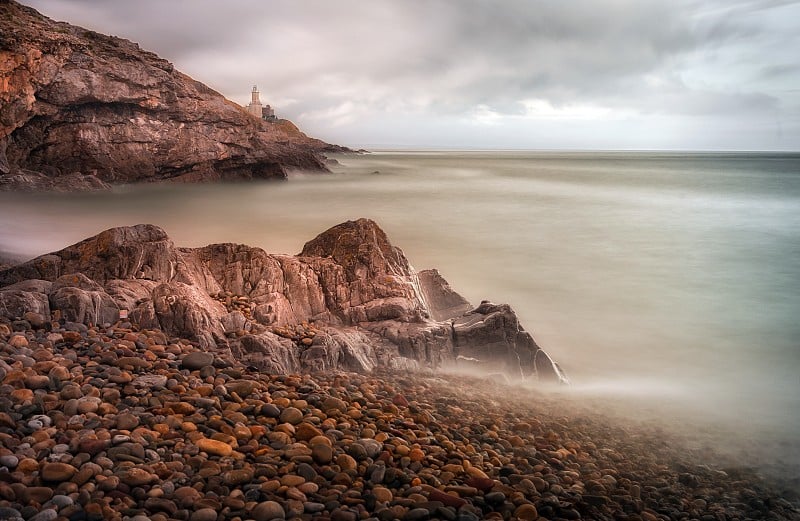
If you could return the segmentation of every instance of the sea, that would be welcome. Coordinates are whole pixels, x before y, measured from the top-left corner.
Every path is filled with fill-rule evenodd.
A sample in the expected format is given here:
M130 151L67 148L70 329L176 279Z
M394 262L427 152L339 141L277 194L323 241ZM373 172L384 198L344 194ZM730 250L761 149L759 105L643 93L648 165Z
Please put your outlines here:
M246 243L276 253L299 253L304 243L334 224L362 217L374 219L417 269L436 267L454 288L476 306L482 299L511 304L534 339L560 364L572 382L566 393L587 403L639 403L642 417L662 416L682 425L725 424L743 440L775 438L780 457L800 463L797 440L800 436L800 154L735 152L376 151L362 155L335 155L330 174L294 173L288 181L246 184L129 186L98 194L0 194L0 252L24 259L61 248L110 227L148 222L162 227L180 247L222 242Z

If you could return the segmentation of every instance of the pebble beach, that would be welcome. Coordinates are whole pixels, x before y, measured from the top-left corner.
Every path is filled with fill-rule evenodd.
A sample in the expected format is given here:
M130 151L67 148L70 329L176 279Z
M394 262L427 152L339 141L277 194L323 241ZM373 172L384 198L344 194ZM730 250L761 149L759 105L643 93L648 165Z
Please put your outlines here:
M239 364L225 351L205 351L186 339L170 338L159 330L138 330L127 322L95 328L68 322L50 322L31 312L22 320L0 325L0 519L41 521L64 520L196 521L298 519L403 521L506 519L535 520L615 519L628 521L798 519L797 497L784 495L748 469L718 467L658 428L624 423L565 404L556 397L486 378L442 373L408 373L269 375Z

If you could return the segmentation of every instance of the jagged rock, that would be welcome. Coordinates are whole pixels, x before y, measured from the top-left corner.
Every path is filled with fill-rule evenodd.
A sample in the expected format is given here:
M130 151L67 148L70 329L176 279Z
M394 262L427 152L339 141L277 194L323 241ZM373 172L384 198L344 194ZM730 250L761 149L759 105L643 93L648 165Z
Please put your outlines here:
M286 374L296 372L300 367L297 347L292 341L268 332L257 335L248 335L243 337L240 342L240 348L234 351L234 355L243 362L256 367L263 372L278 374Z
M12 320L20 318L27 312L39 313L45 316L50 316L50 310L48 297L45 293L3 288L0 292L0 315Z
M51 177L39 172L20 170L11 171L6 161L7 175L0 175L0 190L11 191L40 192L44 191L57 192L74 192L78 191L87 192L110 190L111 185L90 174L86 175L76 172L55 177ZM2 170L2 158L0 158L0 170Z
M362 219L337 225L308 242L299 256L273 255L245 245L221 244L197 248L176 248L160 227L145 225L111 229L64 249L0 271L0 319L14 319L30 312L47 316L57 310L65 320L87 324L115 322L121 311L128 311L128 320L142 328L160 329L167 334L191 339L204 348L223 348L222 353L267 372L286 373L343 369L368 373L378 367L412 370L456 365L457 359L469 358L487 372L502 372L512 378L536 377L545 381L567 381L560 369L521 326L511 307L484 302L472 310L435 269L416 274L403 254L373 221Z
M472 308L468 301L459 294L453 290L447 282L436 269L422 270L418 274L418 278L422 294L426 305L433 319L439 321L446 320L458 317L471 310Z
M49 297L51 310L60 310L64 318L68 321L90 325L95 325L115 322L119 319L118 309L110 296L101 291L88 291L75 287L62 287L52 292Z
M170 281L175 278L178 253L171 241L163 230L151 225L137 225L129 227L112 228L53 254L42 256L0 273L0 287L16 282L32 278L55 280L63 274L80 273L102 285L112 279L139 279L163 281Z
M174 334L199 341L202 346L207 347L215 345L217 339L224 339L224 332L221 320L223 313L219 304L214 302L207 294L197 287L178 282L161 284L154 288L152 296L155 311L161 328Z
M0 95L0 189L96 190L106 188L107 184L166 180L184 182L251 179L285 178L287 169L326 170L320 152L340 149L302 134L290 121L266 122L252 116L205 85L175 70L172 64L132 42L52 20L15 1L0 2L0 76L5 80ZM70 184L59 180L68 175Z

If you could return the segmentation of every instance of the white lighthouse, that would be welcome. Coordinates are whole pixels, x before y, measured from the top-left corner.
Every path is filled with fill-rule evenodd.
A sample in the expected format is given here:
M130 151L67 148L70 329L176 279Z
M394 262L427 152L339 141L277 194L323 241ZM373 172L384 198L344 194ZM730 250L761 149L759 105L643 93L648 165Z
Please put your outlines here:
M251 96L251 100L247 108L248 112L257 117L262 118L262 113L263 107L260 101L259 92L257 88L257 85L253 85Z
M260 94L258 90L257 85L253 85L251 96L251 100L247 107L247 111L254 116L266 120L274 120L275 118L274 110L269 105L263 106L260 100Z

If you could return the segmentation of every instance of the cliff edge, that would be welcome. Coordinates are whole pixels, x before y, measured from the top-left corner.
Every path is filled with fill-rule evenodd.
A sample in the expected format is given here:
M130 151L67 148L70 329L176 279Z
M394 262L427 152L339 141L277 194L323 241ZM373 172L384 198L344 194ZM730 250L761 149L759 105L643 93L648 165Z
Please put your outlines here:
M401 250L393 246L376 222L362 218L335 226L308 242L298 256L268 254L260 249L238 244L217 244L199 248L176 248L162 229L148 224L111 229L64 249L0 271L0 321L31 320L40 323L56 320L93 326L128 321L141 330L158 329L167 334L190 339L200 346L273 374L342 369L369 373L378 368L413 370L470 364L485 372L500 372L513 379L532 379L563 383L567 378L520 324L511 307L484 302L475 308L453 290L436 270L415 272Z
M0 1L0 189L101 189L112 183L167 181L185 182L285 178L288 169L325 170L321 153L340 149L302 134L294 125L261 121L210 88L173 68L172 64L132 42L52 20L12 0Z

